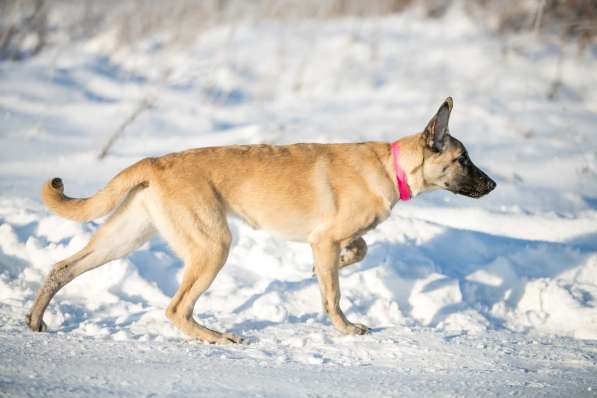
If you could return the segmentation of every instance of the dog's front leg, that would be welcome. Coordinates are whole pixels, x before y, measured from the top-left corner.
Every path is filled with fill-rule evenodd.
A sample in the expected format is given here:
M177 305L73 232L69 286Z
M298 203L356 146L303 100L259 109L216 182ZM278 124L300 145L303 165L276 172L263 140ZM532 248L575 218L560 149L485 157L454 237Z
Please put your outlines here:
M338 264L338 268L340 269L353 264L361 261L366 256L367 252L367 245L365 241L362 237L358 237L352 241L341 250Z
M340 253L338 263L338 270L361 261L366 256L368 248L366 242L361 236L355 239L350 241L346 246L342 247ZM312 272L314 277L316 274L315 267L313 267Z
M354 324L348 321L339 306L340 298L340 292L338 272L338 265L340 248L338 243L329 241L319 241L311 244L314 256L316 273L318 277L321 291L323 308L328 315L335 328L341 332L347 334L364 334L368 332L368 328L364 325L358 324Z

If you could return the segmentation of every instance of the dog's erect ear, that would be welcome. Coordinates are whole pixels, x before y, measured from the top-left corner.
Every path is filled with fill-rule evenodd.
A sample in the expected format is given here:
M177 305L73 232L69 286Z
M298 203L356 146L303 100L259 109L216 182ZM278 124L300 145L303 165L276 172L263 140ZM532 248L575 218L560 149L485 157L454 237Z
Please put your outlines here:
M429 122L424 132L425 141L429 148L435 152L440 152L443 150L448 138L449 132L448 126L450 114L453 106L453 101L451 97L448 97L441 106L434 117Z

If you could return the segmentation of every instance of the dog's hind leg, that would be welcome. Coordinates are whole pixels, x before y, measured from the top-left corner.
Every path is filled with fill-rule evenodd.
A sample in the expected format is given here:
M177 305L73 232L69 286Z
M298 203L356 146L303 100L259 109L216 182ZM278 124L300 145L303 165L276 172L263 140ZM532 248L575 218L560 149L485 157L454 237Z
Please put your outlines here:
M201 294L207 290L226 261L231 240L229 233L226 237L221 235L219 239L205 241L190 252L185 260L183 278L181 284L166 311L167 317L185 334L191 337L211 343L240 343L243 339L229 333L222 333L208 328L197 323L193 318L193 312L195 304Z
M187 336L211 343L239 343L243 340L236 336L212 330L197 323L193 317L194 306L201 294L207 290L226 261L232 239L224 212L215 194L205 187L196 186L192 200L169 201L164 194L161 200L156 200L150 208L153 220L162 235L173 249L184 261L183 277L179 288L172 299L166 311L167 318Z
M39 290L26 320L28 327L34 331L43 331L47 329L43 321L43 315L50 301L59 290L79 275L102 265L110 261L126 255L146 242L156 232L143 205L143 188L139 187L131 191L123 203L96 232L84 248L72 256L56 264L46 278L43 285Z

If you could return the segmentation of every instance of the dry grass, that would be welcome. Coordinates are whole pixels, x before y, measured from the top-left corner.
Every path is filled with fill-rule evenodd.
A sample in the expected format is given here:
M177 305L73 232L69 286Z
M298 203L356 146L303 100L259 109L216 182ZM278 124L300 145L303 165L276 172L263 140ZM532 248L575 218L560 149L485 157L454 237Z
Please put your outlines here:
M20 60L39 53L46 46L57 44L62 41L87 40L102 32L111 31L115 33L117 41L121 46L133 46L141 40L158 35L164 38L166 44L186 45L192 42L207 28L220 24L258 23L266 20L289 21L301 19L324 19L344 17L363 17L396 13L410 7L419 7L430 17L441 17L453 1L445 0L205 0L174 0L170 1L138 0L0 0L0 59ZM578 41L580 50L584 49L595 37L597 29L597 0L463 0L469 12L479 20L502 34L515 31L534 30L539 33L547 32Z

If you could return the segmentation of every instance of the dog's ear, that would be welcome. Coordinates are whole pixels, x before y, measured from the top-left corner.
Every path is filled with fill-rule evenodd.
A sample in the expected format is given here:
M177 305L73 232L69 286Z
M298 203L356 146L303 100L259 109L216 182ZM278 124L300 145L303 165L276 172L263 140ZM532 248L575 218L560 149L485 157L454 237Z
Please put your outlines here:
M448 126L450 114L453 106L453 101L451 97L448 97L441 106L434 117L430 120L423 134L427 145L433 152L441 152L444 148L448 138L449 132Z

